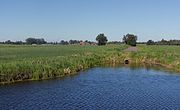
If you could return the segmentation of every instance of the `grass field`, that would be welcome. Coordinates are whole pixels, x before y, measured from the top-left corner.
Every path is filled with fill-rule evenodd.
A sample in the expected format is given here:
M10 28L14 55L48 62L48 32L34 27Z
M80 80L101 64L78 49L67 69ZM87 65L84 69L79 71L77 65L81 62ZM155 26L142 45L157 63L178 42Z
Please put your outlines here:
M137 47L139 48L139 52L135 53L131 53L131 56L129 56L135 60L137 61L135 62L143 62L152 64L156 64L161 65L167 68L173 69L177 71L180 71L180 47L178 46L164 46L166 45L160 46L156 45L152 46L140 45Z
M46 79L56 77L61 77L65 75L73 74L77 72L97 65L102 64L103 61L108 61L109 59L111 60L112 55L116 54L117 53L122 52L127 46L110 45L106 46L89 46L71 45L63 46L59 45L53 46L54 45L38 46L25 46L5 45L1 45L0 48L0 82L12 82L20 80L33 80Z
M26 45L22 46L12 45L0 45L0 82L12 82L26 80L34 80L47 79L56 77L60 77L77 73L79 71L96 66L109 63L114 65L118 63L123 62L124 59L129 58L134 63L143 63L156 64L164 66L175 70L180 72L180 47L176 46L154 46L138 45L137 47L139 51L137 52L124 52L123 50L129 46L122 45L118 45L96 46L91 46L69 45L65 46L59 45L51 45L31 46Z

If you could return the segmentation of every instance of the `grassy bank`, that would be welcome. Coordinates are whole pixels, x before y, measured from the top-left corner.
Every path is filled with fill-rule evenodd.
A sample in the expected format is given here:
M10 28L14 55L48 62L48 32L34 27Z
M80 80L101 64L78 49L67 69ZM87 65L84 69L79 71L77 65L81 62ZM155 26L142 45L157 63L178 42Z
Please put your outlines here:
M99 65L105 63L114 63L118 61L114 59L114 56L121 55L120 53L128 46L109 45L107 46L82 46L76 45L60 46L51 46L53 45L45 46L25 46L5 45L1 45L0 48L0 82L13 82L25 80L34 80L47 79L55 77L62 77L66 75L69 75L74 74L79 71Z
M158 64L177 71L180 71L180 47L174 46L155 46L137 45L138 52L124 52L123 50L128 47L124 45L118 45L96 46L88 46L72 45L62 46L58 45L54 46L53 45L39 46L26 46L4 45L0 45L0 83L8 82L13 82L27 80L37 80L53 78L58 77L62 77L68 75L74 74L82 70L96 66L100 65L105 64L115 65L124 61L124 59L129 59L133 63L141 63Z
M160 65L173 70L180 72L180 47L178 46L156 46L158 45L150 46L143 45L139 45L137 46L139 51L137 52L126 53L126 55L129 59L130 57L134 63L146 63L151 64Z

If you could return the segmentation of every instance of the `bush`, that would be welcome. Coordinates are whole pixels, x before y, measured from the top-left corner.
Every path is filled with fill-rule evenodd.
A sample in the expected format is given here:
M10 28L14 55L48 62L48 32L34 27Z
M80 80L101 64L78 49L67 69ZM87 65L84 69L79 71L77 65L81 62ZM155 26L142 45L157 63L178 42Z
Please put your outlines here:
M156 43L154 41L150 40L148 42L147 40L147 45L154 45Z

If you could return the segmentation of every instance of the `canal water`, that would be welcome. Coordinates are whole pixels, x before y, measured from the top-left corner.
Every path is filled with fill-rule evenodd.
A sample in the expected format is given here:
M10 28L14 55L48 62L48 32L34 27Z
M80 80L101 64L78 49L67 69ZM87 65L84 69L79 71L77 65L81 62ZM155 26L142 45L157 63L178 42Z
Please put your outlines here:
M0 86L0 110L38 110L42 109L65 110L110 110L141 110L139 109L148 110L180 110L180 75L170 72L161 70L161 69L135 67L120 67L112 68L98 67L94 68L81 72L77 75L60 79L41 81L36 81L19 83Z

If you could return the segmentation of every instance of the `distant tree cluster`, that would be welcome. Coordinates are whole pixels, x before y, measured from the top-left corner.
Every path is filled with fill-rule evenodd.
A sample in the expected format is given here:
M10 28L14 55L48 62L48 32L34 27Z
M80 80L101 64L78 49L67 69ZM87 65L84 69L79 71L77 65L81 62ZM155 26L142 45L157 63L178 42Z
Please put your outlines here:
M99 34L96 38L96 40L98 43L98 45L106 45L107 41L108 41L107 37L103 34Z
M149 45L155 45L155 42L152 40L148 40L146 44Z
M68 45L70 43L67 41L61 40L60 44L64 45Z
M93 44L97 44L96 43L91 41L85 40L85 43Z
M128 35L124 35L123 40L124 43L128 45L135 46L136 46L137 42L137 36L132 34L126 34Z
M35 38L27 38L26 41L27 44L46 44L47 43L43 38L39 39Z
M0 44L7 44L20 45L27 44L24 42L20 41L16 41L14 42L10 40L8 40L4 42L0 42Z
M162 39L163 40L159 41L156 42L152 40L148 40L146 44L149 45L178 45L179 47L180 43L180 40L168 40L170 41Z
M86 41L80 40L68 40L70 41L61 40L61 42L57 44L64 45L72 44L71 45L79 44L83 43L90 44L90 45L96 43L91 41L85 40Z
M8 40L4 42L0 42L0 44L8 44L19 45L32 44L38 44L38 45L42 44L46 44L47 43L43 38L39 39L35 38L27 38L25 42L21 41L14 41Z
M83 41L81 40L69 40L69 44L78 44Z
M91 45L92 44L97 44L95 42L86 40L85 41L81 40L70 40L68 41L62 40L59 42L49 42L46 44L59 45L75 45L82 44L82 43Z

